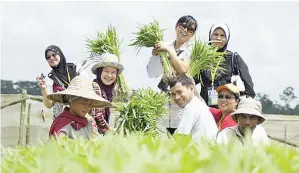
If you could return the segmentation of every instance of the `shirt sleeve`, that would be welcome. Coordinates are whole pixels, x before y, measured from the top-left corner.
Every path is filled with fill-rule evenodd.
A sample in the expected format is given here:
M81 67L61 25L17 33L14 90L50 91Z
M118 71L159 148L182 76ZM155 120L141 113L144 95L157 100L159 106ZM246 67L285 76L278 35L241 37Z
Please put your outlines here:
M219 132L216 139L216 143L219 144L227 144L228 143L228 139L227 132L228 134L228 129L224 129L223 131Z
M216 123L217 125L218 123L219 122L221 118L220 118L222 114L221 110L214 108L210 107L209 109L213 116Z
M161 63L160 56L151 56L147 65L147 69L148 77L151 78L158 77L162 75L163 75L163 67Z
M256 95L253 86L254 88L254 85L250 74L249 71L248 67L244 60L243 60L239 54L237 56L237 61L240 72L240 76L242 80L243 81L245 86L245 90L246 94L252 97L253 99L255 96Z
M263 126L257 125L255 130L254 131L254 135L253 133L254 137L252 137L256 140L258 140L261 145L269 146L270 144L270 142L267 134Z
M48 93L53 93L53 82L50 78L46 77L45 79L45 83L47 90Z
M62 132L66 133L66 134L69 138L70 133L71 135L70 129L71 131L70 126L69 124L65 126L57 133L57 135Z

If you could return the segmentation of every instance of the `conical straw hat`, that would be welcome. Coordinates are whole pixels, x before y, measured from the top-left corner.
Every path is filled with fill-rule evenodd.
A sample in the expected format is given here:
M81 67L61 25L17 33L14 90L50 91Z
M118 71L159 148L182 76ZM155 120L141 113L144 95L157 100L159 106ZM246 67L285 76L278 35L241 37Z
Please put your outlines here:
M95 93L95 92L92 85L92 81L87 78L87 77L78 75L80 76L77 76L71 80L70 84L66 90L48 95L47 97L48 99L58 103L67 104L65 105L69 104L68 97L71 96L75 96L82 97L87 99L92 100L92 107L96 108L105 107L111 107L111 103Z

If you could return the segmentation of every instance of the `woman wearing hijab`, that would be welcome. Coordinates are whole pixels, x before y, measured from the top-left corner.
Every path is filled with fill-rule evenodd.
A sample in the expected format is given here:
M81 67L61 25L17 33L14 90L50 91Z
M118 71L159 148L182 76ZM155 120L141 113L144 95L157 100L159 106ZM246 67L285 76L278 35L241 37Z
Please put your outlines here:
M201 78L194 78L196 84L202 81L201 85L201 89L200 96L204 99L208 106L217 108L217 96L216 87L227 84L232 82L232 76L239 75L244 84L245 89L243 91L240 87L240 92L241 96L251 97L254 98L255 94L253 87L254 85L247 66L244 61L238 53L227 50L228 43L230 39L230 32L228 26L225 24L214 24L211 28L209 34L209 40L213 46L218 48L217 52L226 52L225 57L224 55L225 61L223 68L227 69L224 71L217 70L214 82L214 86L212 86L211 72L207 70L203 70L201 73Z
M96 77L93 82L94 82L99 85L99 90L95 92L102 97L110 102L112 102L113 96L113 92L115 88L116 82L116 80L118 76L124 69L123 64L122 66L119 62L118 64L118 57L115 55L106 53L100 56L100 62L94 65L91 70L94 75L95 73ZM94 108L96 109L92 109L91 115L95 121L93 125L97 130L100 134L105 134L109 129L110 111L111 113L110 108Z
M45 58L49 65L52 69L48 76L53 82L50 86L47 86L45 80L40 76L37 77L38 84L42 91L44 105L48 108L52 108L53 106L53 119L55 119L63 110L63 106L48 99L47 97L49 93L54 93L65 90L69 85L71 80L76 76L77 76L76 65L72 63L67 63L65 57L63 53L59 47L54 45L51 45L46 48L45 53Z

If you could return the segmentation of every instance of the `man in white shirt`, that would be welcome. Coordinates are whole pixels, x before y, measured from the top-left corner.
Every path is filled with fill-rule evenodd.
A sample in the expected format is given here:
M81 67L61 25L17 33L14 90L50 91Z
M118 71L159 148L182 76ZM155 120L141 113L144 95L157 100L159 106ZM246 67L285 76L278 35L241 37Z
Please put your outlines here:
M176 131L177 134L189 135L190 134L195 141L199 141L202 137L210 140L216 140L216 135L218 131L217 126L213 117L206 104L199 100L199 98L195 96L195 86L193 80L187 76L181 75L171 79L169 83L170 87L170 91L172 99L182 110L182 117L179 123L178 127Z
M220 132L217 137L217 143L223 144L224 143L225 144L233 142L239 143L243 145L246 143L246 139L251 142L254 146L261 145L269 145L269 140L267 134L265 130L262 126L258 125L265 121L265 117L262 114L262 107L261 103L251 98L243 98L239 103L236 111L231 115L233 120L239 124L236 126L227 128Z

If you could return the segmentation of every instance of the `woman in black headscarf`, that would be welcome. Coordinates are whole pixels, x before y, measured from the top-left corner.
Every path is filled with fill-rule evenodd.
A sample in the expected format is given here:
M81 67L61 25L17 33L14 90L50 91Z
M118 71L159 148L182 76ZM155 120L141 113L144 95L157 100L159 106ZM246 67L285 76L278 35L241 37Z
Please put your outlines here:
M67 88L70 83L70 82L77 74L76 70L76 66L72 63L66 63L66 61L65 57L63 53L59 47L54 45L51 45L46 48L45 53L45 58L52 69L48 76L53 82L52 87L48 89L42 76L38 76L37 78L38 84L42 91L44 105L48 108L52 108L53 106L53 113L54 119L60 114L63 109L63 106L53 102L48 99L47 98L50 89L51 91L55 93L59 91L62 91Z
M230 32L228 26L225 24L214 24L211 28L209 34L209 39L215 47L218 47L218 52L226 52L225 57L225 62L223 67L227 70L223 71L217 70L214 82L214 86L212 86L211 72L207 70L203 70L201 73L201 78L202 82L201 85L201 89L200 96L204 99L208 106L217 108L217 96L216 87L232 82L232 76L239 75L244 84L243 87L238 85L241 92L241 95L254 98L255 94L253 87L254 85L247 66L246 64L238 53L227 50L228 43L230 38ZM194 78L196 84L200 82L200 78Z

